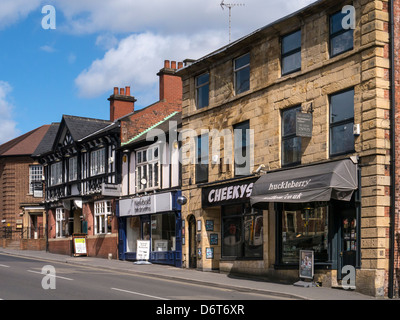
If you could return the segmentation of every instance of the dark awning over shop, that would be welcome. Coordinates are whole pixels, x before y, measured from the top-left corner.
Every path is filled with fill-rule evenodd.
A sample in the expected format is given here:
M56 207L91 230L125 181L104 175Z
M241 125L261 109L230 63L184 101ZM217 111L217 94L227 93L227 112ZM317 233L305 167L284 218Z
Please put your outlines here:
M344 160L315 165L293 169L270 173L260 177L254 185L250 200L252 206L261 207L270 202L293 203L300 203L320 201L328 201L332 199L350 201L354 191L358 189L357 166L351 159Z

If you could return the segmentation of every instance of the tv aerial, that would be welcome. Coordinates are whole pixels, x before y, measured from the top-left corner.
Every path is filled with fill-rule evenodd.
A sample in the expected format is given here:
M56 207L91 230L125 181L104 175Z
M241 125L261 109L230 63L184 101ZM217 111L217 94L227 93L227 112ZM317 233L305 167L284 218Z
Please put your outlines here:
M224 3L225 0L222 0L220 5L223 11L224 10L226 6L229 10L229 44L231 41L231 17L232 19L231 11L233 7L241 6L245 6L245 4L241 3L233 3L227 4L229 3Z

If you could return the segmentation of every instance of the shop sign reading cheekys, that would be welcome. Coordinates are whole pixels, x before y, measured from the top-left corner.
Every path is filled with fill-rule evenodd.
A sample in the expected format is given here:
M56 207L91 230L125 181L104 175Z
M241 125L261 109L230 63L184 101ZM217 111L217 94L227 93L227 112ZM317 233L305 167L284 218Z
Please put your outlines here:
M234 182L232 183L202 188L202 206L203 208L207 207L224 205L228 204L237 203L245 201L249 199L252 192L254 183L256 179L251 180Z

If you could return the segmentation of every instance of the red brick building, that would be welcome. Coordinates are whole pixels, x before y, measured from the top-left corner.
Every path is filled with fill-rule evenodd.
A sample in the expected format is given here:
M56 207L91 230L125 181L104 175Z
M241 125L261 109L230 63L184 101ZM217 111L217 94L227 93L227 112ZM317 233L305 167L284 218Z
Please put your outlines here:
M3 238L3 247L12 241L24 239L24 241L17 244L22 248L44 248L44 230L46 222L44 208L41 204L43 200L42 177L42 166L32 158L32 155L48 131L50 127L49 125L44 125L10 141L0 146L0 238Z

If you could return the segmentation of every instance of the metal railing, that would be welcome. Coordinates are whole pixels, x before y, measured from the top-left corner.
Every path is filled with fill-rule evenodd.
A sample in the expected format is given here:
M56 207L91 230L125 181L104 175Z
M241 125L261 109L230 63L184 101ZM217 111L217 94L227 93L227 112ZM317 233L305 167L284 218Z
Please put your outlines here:
M41 239L45 238L45 228L42 226L40 226L35 228L33 227L27 227L19 229L14 229L11 227L4 227L0 228L0 239L18 240L23 239Z

